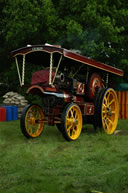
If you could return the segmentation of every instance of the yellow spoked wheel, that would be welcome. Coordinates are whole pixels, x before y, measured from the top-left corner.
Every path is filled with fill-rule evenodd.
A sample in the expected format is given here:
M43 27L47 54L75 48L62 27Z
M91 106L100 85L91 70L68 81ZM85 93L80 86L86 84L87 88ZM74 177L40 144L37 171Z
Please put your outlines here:
M104 94L102 102L101 111L102 123L103 127L108 134L110 134L114 133L115 130L117 126L118 121L119 109L117 96L114 90L110 88L109 90L108 88Z
M82 129L82 114L80 109L78 105L74 104L71 104L67 106L66 107L63 113L62 114L62 130L63 136L64 136L66 140L70 141L75 140L80 136Z
M95 100L95 105L94 122L94 127L97 128L103 128L106 132L108 134L113 134L117 126L118 121L119 109L117 96L115 92L112 88L107 88L109 89L99 89L99 91L97 93Z
M38 122L40 121L44 118L44 114L40 106L39 105L35 105L34 104L30 105L27 105L24 109L22 113L20 122L21 128L21 130L25 137L29 138L33 138L37 137L42 133L44 128L44 123L42 122Z

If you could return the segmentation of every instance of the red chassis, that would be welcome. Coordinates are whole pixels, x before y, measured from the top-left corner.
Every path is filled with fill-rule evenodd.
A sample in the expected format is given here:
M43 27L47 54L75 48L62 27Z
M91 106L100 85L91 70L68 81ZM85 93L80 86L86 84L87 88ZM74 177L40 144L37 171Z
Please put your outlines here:
M40 66L41 70L33 73L32 77L32 81L27 91L27 94L31 93L35 95L39 95L42 99L42 106L35 104L31 104L26 106L22 112L21 121L21 129L24 135L29 138L39 136L42 132L44 128L44 124L54 125L55 124L62 133L66 140L76 140L79 136L82 130L83 121L88 122L93 124L95 128L103 128L108 134L112 134L115 130L117 125L118 119L118 102L117 97L115 92L112 88L108 88L109 82L109 76L116 75L123 76L123 71L114 67L101 63L66 49L53 45L46 44L44 45L37 45L29 46L12 51L12 55L15 59L20 83L22 87L25 83L25 67L29 64L34 64ZM21 75L18 61L21 61L22 58L22 73Z

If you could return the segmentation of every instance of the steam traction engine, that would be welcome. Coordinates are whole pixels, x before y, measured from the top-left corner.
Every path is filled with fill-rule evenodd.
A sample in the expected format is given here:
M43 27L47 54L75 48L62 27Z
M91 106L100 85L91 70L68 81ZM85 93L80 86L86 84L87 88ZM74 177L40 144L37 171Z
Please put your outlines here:
M43 132L45 124L52 125L56 125L57 127L62 133L65 139L69 141L77 139L80 135L82 128L84 122L93 124L95 128L103 128L107 134L112 134L115 130L117 126L119 109L117 97L115 91L111 88L109 88L109 76L113 75L123 76L123 71L121 70L96 61L58 46L46 44L44 45L32 45L12 51L12 56L15 58L20 85L21 87L25 85L25 74L27 65L30 65L31 72L34 69L32 65L38 66L40 70L33 72L31 84L28 86L27 94L39 95L42 99L42 105L34 104L27 105L22 112L21 121L21 132L28 138L34 138L39 136ZM21 62L22 68L20 65Z

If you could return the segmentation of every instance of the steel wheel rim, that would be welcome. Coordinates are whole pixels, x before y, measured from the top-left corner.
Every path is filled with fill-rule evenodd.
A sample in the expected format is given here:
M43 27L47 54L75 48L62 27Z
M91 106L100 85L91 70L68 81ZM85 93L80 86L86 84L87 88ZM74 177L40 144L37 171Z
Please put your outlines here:
M74 106L70 107L67 113L66 120L66 131L71 140L76 140L79 136L81 132L82 128L82 117L81 110L76 105L72 105Z
M102 105L102 109L101 113L102 119L102 123L103 127L108 134L110 134L114 133L115 130L117 126L118 121L119 109L117 96L114 90L112 89L108 89L110 90L107 90L103 98Z
M32 105L28 110L25 117L25 126L26 130L29 135L29 136L34 137L35 137L39 136L42 132L44 127L44 123L40 122L42 123L38 123L38 120L42 120L44 118L44 114L42 110L39 106L35 105Z

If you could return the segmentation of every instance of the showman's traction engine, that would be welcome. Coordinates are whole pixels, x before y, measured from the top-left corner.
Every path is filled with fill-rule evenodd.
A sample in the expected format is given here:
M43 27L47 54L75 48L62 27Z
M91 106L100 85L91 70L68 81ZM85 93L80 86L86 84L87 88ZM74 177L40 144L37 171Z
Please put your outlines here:
M37 104L30 104L25 107L22 113L20 122L22 133L28 138L34 138L39 136L43 132L45 124L53 126L56 125L57 127L67 141L76 140L80 135L82 130L83 124L89 123L93 124L95 129L100 128L104 129L107 134L113 134L117 126L119 110L117 95L113 88L109 88L110 83L108 78L116 75L123 76L123 71L114 67L96 61L56 45L44 44L46 45L31 45L12 51L12 55L15 59L20 85L21 87L26 86L25 82L26 78L27 66L30 66L30 70L33 72L32 75L31 83L27 84L28 88L26 94L37 95L41 97L42 102L41 106ZM38 69L37 72L33 69ZM32 66L36 66L36 68Z

